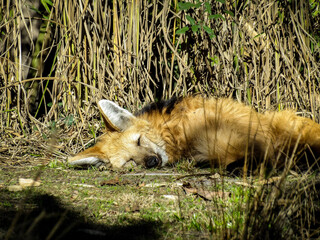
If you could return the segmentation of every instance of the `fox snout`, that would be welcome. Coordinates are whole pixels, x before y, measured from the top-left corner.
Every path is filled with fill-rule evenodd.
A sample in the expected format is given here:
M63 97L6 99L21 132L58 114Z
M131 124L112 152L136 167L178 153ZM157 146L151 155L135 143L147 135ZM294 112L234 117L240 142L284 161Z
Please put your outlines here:
M158 167L162 165L162 161L161 157L160 157L157 155L153 156L149 156L145 157L144 161L145 163L145 167L148 168L153 168Z

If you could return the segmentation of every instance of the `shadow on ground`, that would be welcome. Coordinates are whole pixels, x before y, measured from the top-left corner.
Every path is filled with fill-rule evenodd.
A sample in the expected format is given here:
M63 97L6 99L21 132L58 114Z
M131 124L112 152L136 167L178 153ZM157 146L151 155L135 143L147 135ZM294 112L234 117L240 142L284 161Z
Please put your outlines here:
M58 198L45 194L29 193L27 198L23 199L12 198L12 193L5 190L0 190L0 239L21 239L25 240L52 239L98 239L159 239L157 232L160 226L158 222L137 222L127 226L108 226L94 223L80 213L65 207L61 204Z

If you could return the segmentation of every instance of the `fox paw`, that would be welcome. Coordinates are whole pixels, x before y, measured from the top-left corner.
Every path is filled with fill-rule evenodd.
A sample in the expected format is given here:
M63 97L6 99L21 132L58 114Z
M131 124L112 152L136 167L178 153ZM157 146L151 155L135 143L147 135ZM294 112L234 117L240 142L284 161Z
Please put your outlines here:
M94 167L97 167L99 171L104 171L112 169L112 166L110 162L99 162L101 163L98 167L97 165Z
M95 167L100 170L101 169L106 170L104 169L111 168L111 165L109 161L107 162L104 161L98 158L94 157L86 157L88 158L83 158L76 160L70 161L69 164L73 166L78 166L83 167L90 166Z

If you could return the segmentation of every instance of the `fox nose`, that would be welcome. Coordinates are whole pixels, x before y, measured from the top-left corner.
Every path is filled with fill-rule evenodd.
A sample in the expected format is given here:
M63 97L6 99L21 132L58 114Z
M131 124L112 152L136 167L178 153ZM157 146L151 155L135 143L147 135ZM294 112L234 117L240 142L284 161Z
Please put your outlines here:
M161 161L160 161L159 157L155 156L149 156L145 158L145 164L147 168L150 168L157 167Z

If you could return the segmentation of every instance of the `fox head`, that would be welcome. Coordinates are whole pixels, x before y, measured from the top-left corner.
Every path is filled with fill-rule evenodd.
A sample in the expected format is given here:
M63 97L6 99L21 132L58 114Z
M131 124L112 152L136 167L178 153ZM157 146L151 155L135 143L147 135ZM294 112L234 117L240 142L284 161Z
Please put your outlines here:
M106 100L101 100L98 104L99 109L106 126L106 133L99 138L95 146L89 148L73 157L68 159L68 162L72 165L93 165L97 167L104 164L113 168L120 168L128 166L142 165L148 168L163 166L169 161L165 151L165 144L160 135L155 130L147 120L136 117L128 111L122 108L112 101Z

